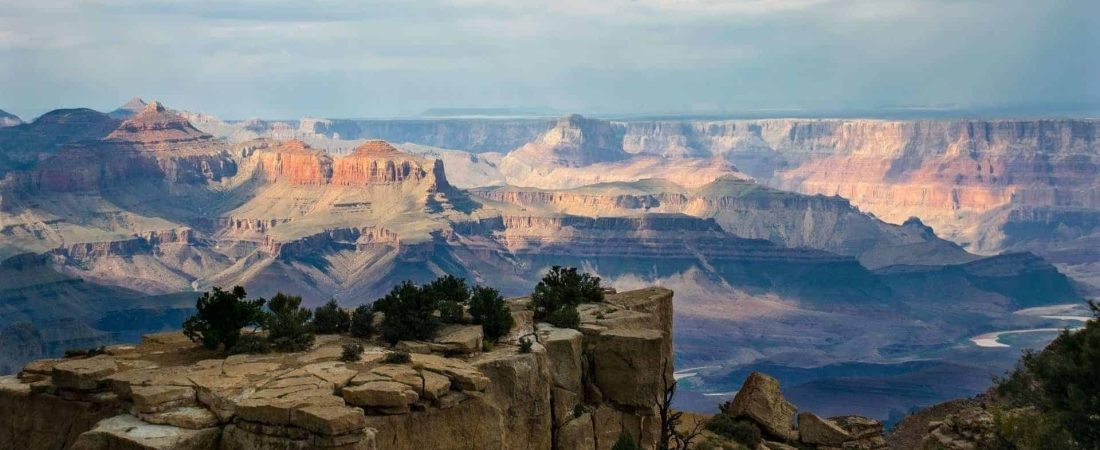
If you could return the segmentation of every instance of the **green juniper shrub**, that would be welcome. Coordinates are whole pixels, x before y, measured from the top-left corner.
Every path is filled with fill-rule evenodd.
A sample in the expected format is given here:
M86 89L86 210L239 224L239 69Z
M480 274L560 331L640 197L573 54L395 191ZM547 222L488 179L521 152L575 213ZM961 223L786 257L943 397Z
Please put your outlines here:
M371 305L361 305L355 309L351 315L350 326L350 332L352 336L360 338L368 338L373 333L374 323L374 311Z
M487 341L496 341L508 333L514 324L514 320L504 299L497 290L489 287L478 286L473 289L470 301L470 314L473 319L473 323L482 325L484 335Z
M334 298L324 305L314 310L313 325L314 331L318 334L339 334L348 332L351 322L351 317L349 313L338 305Z
M556 326L574 328L579 327L579 315L576 311L576 307L582 303L599 302L604 300L604 294L600 284L600 278L592 276L587 273L578 273L576 268L565 268L554 265L536 286L531 296L535 319L541 321L546 321Z
M440 312L440 319L446 323L464 323L464 314L463 305L467 303L470 297L470 289L462 278L458 278L452 275L447 275L439 278L422 287L426 294L434 298L438 305Z
M205 348L215 350L221 346L227 350L234 347L240 337L242 328L259 325L264 317L262 309L265 302L264 299L246 300L246 292L243 287L237 286L228 292L218 287L213 287L211 291L203 293L196 303L196 312L183 323L183 333L194 342L202 343Z
M267 339L263 335L256 333L246 333L241 335L237 342L233 347L229 349L229 354L258 354L269 353L271 350L271 346Z
M342 353L340 359L342 361L348 363L360 361L364 348L361 344L355 343L351 343L342 345Z
M519 339L519 347L518 352L522 354L530 353L532 351L533 341L527 337L523 337Z
M1005 379L998 382L996 391L1003 401L1015 407L1035 407L1050 421L1050 436L1060 435L1059 428L1073 438L1078 448L1100 448L1100 389L1095 388L1100 376L1100 305L1094 301L1089 303L1095 317L1081 329L1076 331L1065 330L1041 352L1028 351L1023 355L1017 368Z
M580 318L578 310L573 306L566 306L552 312L545 320L548 323L559 328L566 328L579 329L580 325Z
M640 448L635 442L633 438L628 434L624 432L620 434L617 440L613 446L611 450L640 450Z
M411 282L407 281L395 287L383 298L377 301L376 305L381 303L384 316L380 329L383 339L392 344L405 340L430 340L434 338L440 326L440 319L435 315L437 303L433 296L427 294L423 288L417 286Z
M64 358L85 357L90 357L100 355L106 353L106 346L100 346L98 347L93 347L85 349L70 349L64 351Z
M1033 408L1021 408L1006 410L995 406L992 410L994 429L994 441L992 445L995 449L1012 450L1070 450L1078 448L1066 430L1056 423L1050 418Z
M409 352L398 350L387 352L383 359L383 363L388 364L403 364L411 362L411 356Z
M578 418L582 416L585 412L584 406L581 404L576 404L573 410L573 414L574 418Z
M282 352L292 352L303 351L309 348L314 340L314 335L310 327L311 311L300 306L302 301L301 297L277 293L268 303L269 311L264 320L264 329L266 330L268 339L273 349Z
M762 440L762 433L758 426L751 422L741 419L735 419L725 413L719 413L712 417L706 424L706 429L717 434L734 440L750 448L756 448Z

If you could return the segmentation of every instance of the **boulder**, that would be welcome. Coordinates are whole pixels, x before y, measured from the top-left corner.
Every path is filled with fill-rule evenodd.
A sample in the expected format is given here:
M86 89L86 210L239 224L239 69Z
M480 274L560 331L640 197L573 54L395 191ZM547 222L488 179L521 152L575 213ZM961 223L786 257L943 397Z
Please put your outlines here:
M481 352L484 336L481 325L451 325L442 328L439 332L435 342L442 345L446 351L455 353L466 354Z
M609 330L600 334L592 354L596 384L606 399L618 404L644 408L649 408L653 406L661 389L662 366L672 362L662 359L665 338L662 332L649 329L622 329L620 330Z
M430 343L417 341L399 341L395 346L395 350L404 351L409 353L426 354L430 354L432 351L432 346Z
M186 386L133 386L131 390L131 396L136 412L149 413L159 412L172 407L194 405L196 397L194 389Z
M451 382L449 378L443 375L426 370L417 370L412 367L403 365L383 365L372 369L366 374L362 373L353 378L352 384L358 385L373 381L395 381L406 385L413 389L423 398L431 400L436 400L445 393L450 390Z
M469 391L483 391L489 384L489 379L476 368L468 363L454 358L446 358L436 355L430 355L412 354L412 362L415 367L447 376L458 389Z
M69 360L58 363L52 367L52 376L53 384L59 388L85 391L98 389L101 385L103 378L116 372L119 368L113 357L106 355L100 355L90 358Z
M400 414L409 412L409 405L418 401L419 395L408 385L394 381L373 381L358 386L354 386L343 389L342 393L343 397L349 404L361 406L389 414Z
M104 449L131 450L207 450L216 448L221 430L217 428L209 428L197 430L185 429L173 426L149 424L131 415L121 415L100 421L94 428L80 435L72 445L71 450L100 450Z
M758 372L753 372L748 377L732 401L722 406L723 411L735 417L746 417L757 423L765 433L771 436L785 440L792 439L792 420L798 409L781 395L779 382L773 378Z
M851 435L844 429L835 423L831 421L824 419L810 412L803 412L798 414L798 432L800 441L808 444L838 446L851 439Z
M366 425L365 417L360 409L344 406L318 406L314 405L294 410L291 415L291 424L307 430L313 433L325 436L331 436L352 433L361 431Z
M153 424L168 425L186 429L196 430L214 427L219 424L219 417L206 408L201 407L187 406L150 414L138 414L139 418L148 423Z

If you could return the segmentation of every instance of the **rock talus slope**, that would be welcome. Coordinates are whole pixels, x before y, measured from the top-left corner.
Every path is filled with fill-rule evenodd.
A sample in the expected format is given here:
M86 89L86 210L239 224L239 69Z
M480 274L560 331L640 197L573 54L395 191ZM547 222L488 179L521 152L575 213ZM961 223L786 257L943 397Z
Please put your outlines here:
M384 364L384 348L368 344L360 362L345 363L338 360L347 337L321 336L313 348L302 353L228 356L205 351L178 333L148 334L138 346L110 346L102 356L32 361L16 376L0 377L0 448L103 450L136 448L166 450L344 449L348 450L573 449L608 450L623 432L650 449L658 436L655 395L663 378L671 377L672 291L654 288L608 295L605 302L583 305L581 331L531 323L526 299L511 300L518 327L491 351L452 358L431 352L435 344L402 343L398 345L426 352L412 354L410 364ZM537 340L529 353L517 352L516 339L525 335ZM480 335L480 326L467 327ZM446 344L438 349L453 354Z

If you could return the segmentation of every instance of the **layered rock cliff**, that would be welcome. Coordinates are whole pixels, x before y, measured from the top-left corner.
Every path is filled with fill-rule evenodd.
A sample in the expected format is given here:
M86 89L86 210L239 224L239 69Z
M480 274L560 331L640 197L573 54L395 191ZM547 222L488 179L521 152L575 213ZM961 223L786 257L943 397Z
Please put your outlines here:
M384 349L369 343L359 363L340 363L341 345L352 338L323 335L310 351L280 355L237 355L224 358L203 350L176 332L147 336L139 346L110 346L105 355L39 361L28 364L17 376L0 377L0 444L3 448L104 450L117 448L194 449L248 449L323 448L392 450L403 449L610 449L620 434L630 435L645 448L653 448L659 427L655 399L671 372L672 292L658 288L608 295L605 303L583 305L581 331L531 323L525 298L511 303L517 325L505 342L482 354L478 325L454 332L473 338L469 355L446 357L430 353L433 345L402 343L397 345L415 350L410 363L383 363ZM516 342L521 337L535 341L530 352L517 351Z

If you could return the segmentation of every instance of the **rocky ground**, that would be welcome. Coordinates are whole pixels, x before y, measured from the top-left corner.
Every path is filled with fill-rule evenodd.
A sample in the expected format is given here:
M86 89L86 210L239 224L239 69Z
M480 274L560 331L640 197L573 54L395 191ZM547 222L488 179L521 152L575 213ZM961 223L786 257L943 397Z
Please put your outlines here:
M432 342L399 342L396 347L412 352L409 362L386 363L387 347L343 336L320 336L309 351L297 353L226 356L197 346L178 333L149 334L139 345L108 347L103 355L31 362L16 376L0 377L0 448L43 449L289 449L609 449L622 432L651 447L656 437L655 398L670 365L672 293L657 288L608 295L604 303L582 305L581 331L533 324L524 299L513 300L513 315L517 324L509 336L486 352L479 326L451 326ZM360 361L341 362L342 343L366 343ZM515 344L524 336L535 341L530 352L521 352Z

